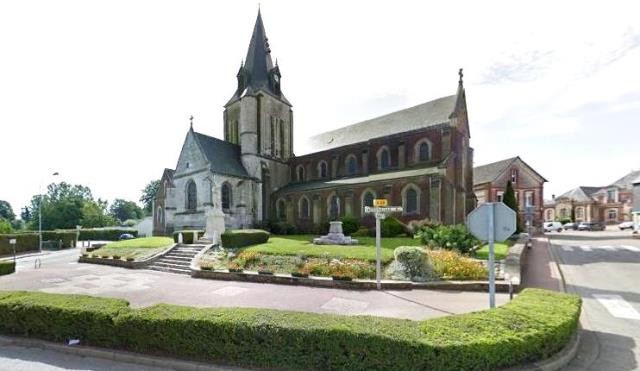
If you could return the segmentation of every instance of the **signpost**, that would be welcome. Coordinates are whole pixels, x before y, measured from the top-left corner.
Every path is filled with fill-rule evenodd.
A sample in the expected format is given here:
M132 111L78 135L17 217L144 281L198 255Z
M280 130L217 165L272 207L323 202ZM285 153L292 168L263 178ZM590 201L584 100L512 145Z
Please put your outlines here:
M14 261L14 265L16 262L16 252L15 248L16 242L17 242L15 238L9 240L9 244L13 245L12 246Z
M470 232L479 239L488 242L489 246L489 258L488 262L489 276L489 296L490 308L495 308L495 262L494 241L504 241L516 231L516 213L510 208L500 201L499 203L484 203L471 212L468 216L467 221L467 225Z
M379 291L381 288L381 220L385 219L387 214L399 212L403 212L403 208L398 206L387 206L388 204L387 199L375 199L373 203L373 207L366 205L364 209L365 213L372 213L375 215L376 225L376 286Z

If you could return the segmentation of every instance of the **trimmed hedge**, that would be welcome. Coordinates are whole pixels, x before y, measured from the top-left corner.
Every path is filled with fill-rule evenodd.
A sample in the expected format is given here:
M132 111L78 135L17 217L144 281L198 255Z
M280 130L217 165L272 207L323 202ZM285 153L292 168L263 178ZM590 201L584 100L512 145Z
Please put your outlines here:
M175 243L178 243L178 237L179 233L182 233L183 237L183 243L186 244L192 244L196 242L194 241L193 240L193 235L195 231L197 234L197 238L201 238L205 233L205 231L199 230L180 230L178 231L173 232L173 239Z
M221 236L222 246L226 248L238 248L257 244L266 243L269 239L270 235L267 231L256 229L243 229L239 230L226 230Z
M67 248L71 247L75 247L75 243L78 235L77 231L73 230L55 230L53 231L43 231L43 241L58 241L62 240L63 247Z
M24 292L0 292L0 332L38 337L51 340L79 338L83 344L121 348L132 351L268 369L318 369L341 370L390 369L452 370L489 370L508 367L549 357L564 347L577 329L581 301L580 297L538 289L526 289L510 303L496 309L421 321L417 321L365 316L345 316L248 308L196 308L162 304L140 309L130 309L123 300L82 296Z
M22 291L14 292L0 292L0 332L25 336L29 336L54 341L64 341L70 339L80 339L83 344L110 347L117 346L119 342L115 327L114 320L118 315L130 310L127 301L119 299L110 299L79 295L64 295Z
M13 246L8 242L12 239L16 239L15 251L18 253L29 251L38 250L39 248L39 238L38 234L30 233L26 233L22 234L0 234L0 256L5 255L13 255Z
M8 261L0 261L0 276L9 274L15 272L15 262L12 260Z
M98 228L94 229L81 229L80 232L79 239L84 241L88 240L97 241L117 241L121 235L127 233L137 237L138 233L136 229L128 228Z

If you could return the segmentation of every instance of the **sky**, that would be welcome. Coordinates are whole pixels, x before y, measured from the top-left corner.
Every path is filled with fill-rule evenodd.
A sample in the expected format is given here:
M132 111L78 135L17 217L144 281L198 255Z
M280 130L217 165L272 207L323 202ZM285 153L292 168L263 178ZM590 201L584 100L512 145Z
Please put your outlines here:
M260 6L273 58L277 58L282 75L282 89L294 109L294 153L303 154L314 151L303 144L309 136L456 93L458 68L463 68L475 165L481 165L518 155L547 179L545 194L546 199L580 185L607 185L640 166L640 2L502 1L326 1L318 2L262 0ZM95 198L138 200L146 183L161 176L164 168L174 168L193 114L195 131L221 138L223 134L223 106L237 88L235 75L246 52L259 6L258 1L8 1L0 1L0 158L2 162L0 198L10 202L16 213L51 180L90 186Z

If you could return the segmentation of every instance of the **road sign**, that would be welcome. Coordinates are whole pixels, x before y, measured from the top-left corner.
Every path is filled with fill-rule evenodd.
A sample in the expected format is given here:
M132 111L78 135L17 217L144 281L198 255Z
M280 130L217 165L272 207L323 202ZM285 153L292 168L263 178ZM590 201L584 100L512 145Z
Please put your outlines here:
M502 202L496 203L491 202L482 204L470 213L467 218L467 227L474 236L481 240L488 241L489 247L489 257L488 261L489 279L489 300L490 308L495 308L495 259L494 240L502 241L511 236L516 230L516 213Z
M494 241L504 241L516 231L516 213L510 208L503 203L484 203L471 212L468 216L467 221L467 225L470 232L479 239L485 241L489 241L489 223L490 215L493 211L493 235Z
M16 243L16 239L10 239L9 242L9 244L15 245Z
M381 248L381 220L385 219L386 215L390 213L402 212L403 208L399 206L387 206L387 199L374 199L374 207L366 206L364 209L365 213L374 213L376 222L376 283L377 289L381 290L381 255L382 257Z
M385 207L388 205L388 201L385 199L374 199L373 202L373 206L378 207Z
M367 206L366 205L364 209L365 213L393 213L402 212L403 208L399 206L376 207Z

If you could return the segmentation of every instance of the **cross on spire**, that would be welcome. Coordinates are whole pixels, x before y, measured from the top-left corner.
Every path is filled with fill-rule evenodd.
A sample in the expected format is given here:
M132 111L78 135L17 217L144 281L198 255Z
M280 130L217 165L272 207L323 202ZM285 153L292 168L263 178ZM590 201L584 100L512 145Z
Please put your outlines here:
M189 119L190 121L190 128L192 131L193 127L193 121L194 117L192 114Z
M459 77L459 83L462 84L463 82L463 68L460 68L458 73Z

